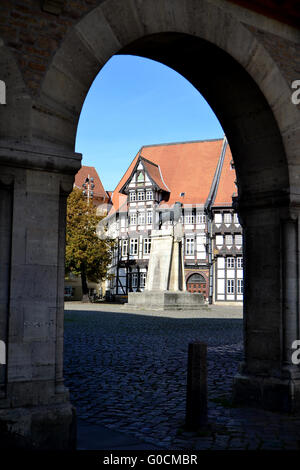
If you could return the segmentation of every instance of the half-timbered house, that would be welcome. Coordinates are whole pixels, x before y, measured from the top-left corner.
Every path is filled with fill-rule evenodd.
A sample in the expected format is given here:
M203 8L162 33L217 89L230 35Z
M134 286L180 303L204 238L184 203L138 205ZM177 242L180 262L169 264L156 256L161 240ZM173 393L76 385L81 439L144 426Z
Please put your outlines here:
M202 292L208 301L241 301L243 290L242 263L242 230L236 213L233 208L232 199L237 194L236 177L230 150L225 139L199 141L143 146L133 160L112 195L112 206L108 215L104 220L108 230L108 235L118 240L110 271L113 276L106 287L109 296L117 299L125 298L130 291L142 291L145 286L148 265L151 248L151 231L159 229L163 230L168 227L168 222L160 226L161 214L178 202L182 202L182 215L181 219L184 229L184 267L187 290L191 292Z

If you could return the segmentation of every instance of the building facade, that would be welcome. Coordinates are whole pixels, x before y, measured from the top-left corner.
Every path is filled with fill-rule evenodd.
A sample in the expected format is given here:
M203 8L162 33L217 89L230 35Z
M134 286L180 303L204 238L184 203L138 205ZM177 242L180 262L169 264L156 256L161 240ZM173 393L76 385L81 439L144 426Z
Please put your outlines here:
M166 210L173 206L175 202L181 202L182 206L181 220L184 230L183 246L184 252L184 271L187 290L193 293L203 293L207 301L243 301L243 280L242 229L233 208L232 199L237 194L236 177L230 150L226 139L146 146L141 148L113 193L110 212L103 222L107 228L107 235L117 240L110 272L113 276L107 285L107 294L109 298L126 299L128 292L142 291L145 287L148 266L151 249L151 231L160 229L163 233L173 221L165 220Z

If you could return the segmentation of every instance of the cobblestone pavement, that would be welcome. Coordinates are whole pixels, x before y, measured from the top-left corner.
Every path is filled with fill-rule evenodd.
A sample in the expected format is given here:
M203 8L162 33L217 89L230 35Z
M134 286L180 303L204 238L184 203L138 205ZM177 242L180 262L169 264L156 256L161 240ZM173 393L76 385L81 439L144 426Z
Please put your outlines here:
M100 424L165 449L177 450L232 449L300 449L300 418L248 408L235 408L231 406L232 379L236 372L243 353L242 332L242 308L234 306L214 306L207 312L131 312L123 305L67 303L65 313L65 371L66 385L70 388L71 400L77 409L78 417L90 424ZM187 355L188 343L199 340L208 344L208 395L209 421L213 427L204 432L193 433L184 431Z

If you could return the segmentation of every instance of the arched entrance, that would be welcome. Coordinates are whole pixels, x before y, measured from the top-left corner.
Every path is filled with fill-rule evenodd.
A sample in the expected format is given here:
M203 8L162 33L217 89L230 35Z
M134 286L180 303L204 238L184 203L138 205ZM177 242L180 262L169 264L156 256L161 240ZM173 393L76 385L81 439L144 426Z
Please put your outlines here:
M299 338L299 211L300 143L299 110L291 101L290 76L281 62L281 55L272 49L276 37L289 53L293 46L285 43L275 25L272 40L264 41L258 17L256 26L228 12L226 4L194 0L160 1L157 9L157 2L129 0L106 0L88 12L78 12L76 23L66 22L63 40L52 41L45 63L28 62L28 51L18 53L16 61L8 46L1 46L0 57L7 88L7 106L0 106L1 168L1 216L2 220L0 266L3 275L1 297L1 340L7 344L7 362L1 378L1 402L0 421L16 423L14 410L27 408L20 433L37 442L38 447L67 447L74 444L74 435L70 432L74 412L68 401L68 393L63 384L63 317L64 233L66 196L71 191L75 173L79 170L81 155L73 153L78 119L87 92L96 74L114 53L136 54L162 62L185 76L207 99L226 133L233 155L239 186L239 216L244 228L245 290L244 294L245 358L235 382L235 403L253 404L276 410L300 410L300 387L299 368L291 362L293 341ZM46 16L43 32L48 33ZM38 433L42 422L44 433Z
M187 280L187 290L192 293L201 293L205 295L206 297L206 281L203 275L198 273L193 273L195 274L190 275Z

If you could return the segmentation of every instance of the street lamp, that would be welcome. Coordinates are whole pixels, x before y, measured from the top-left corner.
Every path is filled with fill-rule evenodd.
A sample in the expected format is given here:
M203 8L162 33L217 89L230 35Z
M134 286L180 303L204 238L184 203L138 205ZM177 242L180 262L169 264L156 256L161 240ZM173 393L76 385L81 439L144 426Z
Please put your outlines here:
M93 191L95 187L94 180L94 178L89 175L86 177L85 181L82 185L83 189L83 195L87 197L89 204L90 199L93 199L94 195L94 191Z

